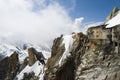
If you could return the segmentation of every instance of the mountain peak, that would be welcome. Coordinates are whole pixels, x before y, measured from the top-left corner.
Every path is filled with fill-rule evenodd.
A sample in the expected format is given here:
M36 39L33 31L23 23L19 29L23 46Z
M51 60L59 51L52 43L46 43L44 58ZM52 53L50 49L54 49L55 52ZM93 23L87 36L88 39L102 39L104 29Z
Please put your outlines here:
M112 11L107 17L105 22L109 21L111 19L115 16L116 16L116 15L119 10L120 9L116 6L115 6Z

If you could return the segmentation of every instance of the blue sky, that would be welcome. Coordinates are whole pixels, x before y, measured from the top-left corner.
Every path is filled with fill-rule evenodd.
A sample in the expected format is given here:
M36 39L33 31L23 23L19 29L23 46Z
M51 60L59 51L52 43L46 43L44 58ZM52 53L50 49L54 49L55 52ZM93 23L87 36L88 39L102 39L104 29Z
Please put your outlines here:
M65 9L69 10L69 7L70 9L72 5L73 9L69 11L70 16L74 19L75 18L79 17L83 17L85 18L84 22L95 22L104 21L106 17L112 10L114 6L118 6L120 9L120 0L57 0L61 6L62 5Z

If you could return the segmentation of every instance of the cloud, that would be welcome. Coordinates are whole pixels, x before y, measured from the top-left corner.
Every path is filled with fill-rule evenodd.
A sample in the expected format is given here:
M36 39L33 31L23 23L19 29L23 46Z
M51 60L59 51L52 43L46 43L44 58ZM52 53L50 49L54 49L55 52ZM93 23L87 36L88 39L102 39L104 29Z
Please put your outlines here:
M79 17L81 18L76 18L75 21L75 25L77 26L82 23L82 22L84 19L84 17Z
M83 21L84 21L84 17L79 17L81 18L76 18L73 24L73 28L74 26L75 30L78 30L76 32L82 31L81 32L84 30Z
M46 44L51 45L52 42L54 38L59 36L62 34L69 34L73 32L78 32L82 31L84 32L88 27L85 26L87 25L83 25L83 21L84 19L83 17L77 18L73 21L69 15L69 12L62 7L59 3L54 0L4 0L0 0L0 37L2 37L5 42L6 37L7 39L7 41L13 42L22 41L30 43L41 44L39 45L44 45ZM76 0L72 1L74 2ZM47 2L49 1L49 3Z
M72 27L73 23L72 19L71 18L68 14L66 10L56 2L52 2L46 5L46 0L11 0L0 0L0 36L4 36L5 37L10 38L14 41L18 40L22 40L28 42L32 42L40 44L43 44L48 42L52 40L56 37L57 37L62 34L66 34L71 33L77 29L77 28ZM38 11L35 11L36 10Z
M76 6L76 0L70 0L68 1L72 4L70 5L69 5L67 9L69 12L74 11L74 10Z
M103 22L94 22L84 23L84 17L79 17L81 18L76 18L72 26L73 26L73 27L76 33L77 32L84 32L82 33L86 34L87 30L89 27L93 27L103 24Z

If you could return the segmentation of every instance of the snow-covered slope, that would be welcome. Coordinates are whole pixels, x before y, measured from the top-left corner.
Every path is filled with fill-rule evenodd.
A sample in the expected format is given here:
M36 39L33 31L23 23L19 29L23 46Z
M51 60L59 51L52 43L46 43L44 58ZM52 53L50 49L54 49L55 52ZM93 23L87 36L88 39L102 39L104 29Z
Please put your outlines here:
M35 77L36 76L40 79L38 80L43 80L45 68L44 69L45 66L44 65L40 63L41 62L37 60L32 66L27 65L19 74L17 74L16 78L17 76L18 80L22 80L23 79L24 73L29 73L34 72L35 73ZM49 53L51 52L46 51L42 50L44 51L41 51L44 56L46 58L46 62L45 60L46 63L51 54ZM24 54L23 56L19 58L23 58L20 60L23 60L24 57L25 59L25 55ZM26 57L28 56L27 54Z
M110 20L105 23L106 24L107 24L106 28L109 28L120 24L120 12L119 10L117 14L116 12L117 15Z
M3 43L1 44L0 45L0 56L1 54L0 58L3 59L8 56L12 55L14 51L16 51L20 54L18 54L20 63L21 65L23 63L26 57L28 57L28 48L33 47L38 51L42 52L42 53L46 60L44 61L47 62L47 59L51 56L50 51L45 51L49 49L45 49L45 47L43 48L40 47L42 46L36 45L32 45L28 44L29 46L28 45L26 49L20 48L20 46L18 45L9 44L7 43L8 44ZM31 66L27 65L19 74L17 74L16 78L17 76L18 80L22 80L24 75L24 73L28 73L33 72L35 73L35 76L39 77L39 80L43 80L44 72L44 65L43 65L38 61L37 61Z
M14 51L18 51L18 50L15 46L8 44L3 43L5 44L0 44L0 54L6 56L10 56Z
M59 61L59 65L63 64L62 63L67 57L68 56L71 54L69 53L73 43L73 39L72 36L74 35L66 35L64 36L63 37L63 44L65 44L65 51L62 56L60 60Z
M31 66L27 65L16 77L19 79L17 80L22 80L24 75L24 73L29 73L34 72L35 73L35 77L36 76L40 79L38 80L43 80L44 74L45 69L44 71L44 65L39 62L41 61L37 61ZM46 60L44 61L47 62L47 60L51 55L49 51L49 50L44 47L44 48L41 46L36 45L32 45L28 47L34 47L38 52L42 52L42 53ZM19 57L21 61L25 59L28 55L28 53L25 49L24 53L25 52L24 54L19 54L20 57Z
M39 76L39 80L43 80L44 70L44 65L40 64L39 60L38 62L37 60L35 64L34 62L34 65L31 66L27 65L17 76L18 80L22 80L24 75L24 73L28 73L33 72L35 73L35 76Z
M0 60L3 59L3 58L8 56L8 57L14 53L12 52L16 51L18 54L19 52L19 57L20 61L23 61L28 55L28 48L33 47L38 51L41 52L49 53L48 54L44 54L45 57L47 57L45 58L50 57L50 53L49 55L50 51L49 46L45 45L46 46L42 45L38 45L30 43L27 43L23 41L20 41L16 42L18 41L14 42L10 41L6 39L0 37Z
M19 55L20 62L24 62L23 61L26 57L27 55L28 57L27 50L27 46L26 44L26 49L23 49L24 46L25 48L25 44L22 44L23 46L15 44L13 44L6 42L1 42L0 45L0 57L1 55L4 56L0 58L2 59L8 56L8 57L14 53L15 51L20 54Z
M28 57L28 48L32 48L31 47L35 48L38 52L42 52L42 53L46 60L44 61L47 62L47 59L51 56L50 51L50 47L47 45L39 44L27 43L23 41L20 41L16 42L18 41L13 42L8 40L4 38L1 38L0 36L0 60L4 59L5 57L9 57L16 51L18 54L19 59L20 63L20 64L24 64L23 63L26 57ZM33 72L35 73L35 76L39 77L39 80L43 80L44 70L44 65L43 65L38 61L37 61L31 66L27 65L23 70L18 73L16 77L19 79L17 80L21 80L23 77L24 73L28 73Z

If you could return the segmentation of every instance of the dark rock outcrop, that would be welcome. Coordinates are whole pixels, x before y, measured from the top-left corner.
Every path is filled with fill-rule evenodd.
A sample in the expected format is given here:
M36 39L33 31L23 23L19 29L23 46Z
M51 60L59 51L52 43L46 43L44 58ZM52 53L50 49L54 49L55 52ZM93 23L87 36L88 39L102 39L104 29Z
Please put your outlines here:
M38 60L43 64L45 65L45 60L46 60L43 54L41 53L43 52L37 52L36 56L37 60Z
M112 12L107 16L106 21L106 22L113 18L115 15L116 17L116 15L119 10L117 6L115 6Z
M29 58L28 56L29 60L29 63L28 61L29 66L32 66L35 62L36 61L35 54L37 53L35 49L33 48L29 48L28 51Z
M10 59L11 58L8 57L4 58L4 59L0 61L0 78L1 80L5 80L5 79L8 75L10 72L9 68L10 70L10 64L9 66L10 62L9 63Z
M0 61L0 80L14 80L12 79L16 76L18 69L19 71L19 62L18 55L15 51L10 57L7 57Z
M0 62L3 58L4 59L5 56L1 54L0 57Z
M52 53L56 52L54 56L53 54L50 59L48 61L49 67L47 64L47 69L48 67L47 71L46 69L45 80L51 79L49 80L74 80L75 74L75 72L74 72L77 65L80 64L80 60L78 59L80 59L80 55L84 55L82 54L85 52L77 54L79 53L77 52L80 52L85 45L84 43L87 41L87 36L83 35L85 34L79 33L77 35L76 33L73 37L75 40L73 44L73 47L71 51L70 50L71 56L67 57L66 61L65 62L62 66L57 65L57 62L60 60L58 59L62 57L59 56L63 55L64 49L65 51L64 45L62 45L62 37L60 37L54 40L53 46L52 49ZM84 51L86 50L82 50ZM50 64L51 63L53 64Z
M35 73L33 72L29 72L31 73L24 73L23 79L21 80L39 80L39 77L35 76Z
M46 64L46 66L48 69L45 74L47 74L45 76L45 80L50 80L48 79L52 80L55 80L55 76L57 76L55 74L58 66L58 62L60 59L62 55L65 50L65 47L63 43L62 45L63 38L62 34L60 37L56 38L53 42L53 44L51 54L51 58L49 58Z
M45 80L119 80L120 78L119 74L120 72L120 64L119 59L120 61L120 55L114 52L115 48L112 43L101 44L97 44L97 42L89 39L90 38L86 37L88 36L81 33L78 33L73 36L74 40L72 47L72 49L70 51L71 55L65 59L64 64L61 66L57 65L59 58L60 54L62 55L64 51L60 51L63 49L64 49L64 44L60 49L61 43L62 38L57 38L59 42L56 42L55 43L56 39L55 39L54 44L52 50L53 50L52 52L56 51L55 52L48 61L47 66L46 65L47 69L45 75ZM58 45L57 43L58 43L60 44ZM58 48L53 48L56 47ZM51 63L52 65L49 64Z
M41 53L43 52L36 52L38 51L34 48L29 48L28 51L29 56L28 59L29 57L29 62L28 62L31 67L35 62L37 60L38 60L43 64L45 65L45 60L46 60L43 54Z

